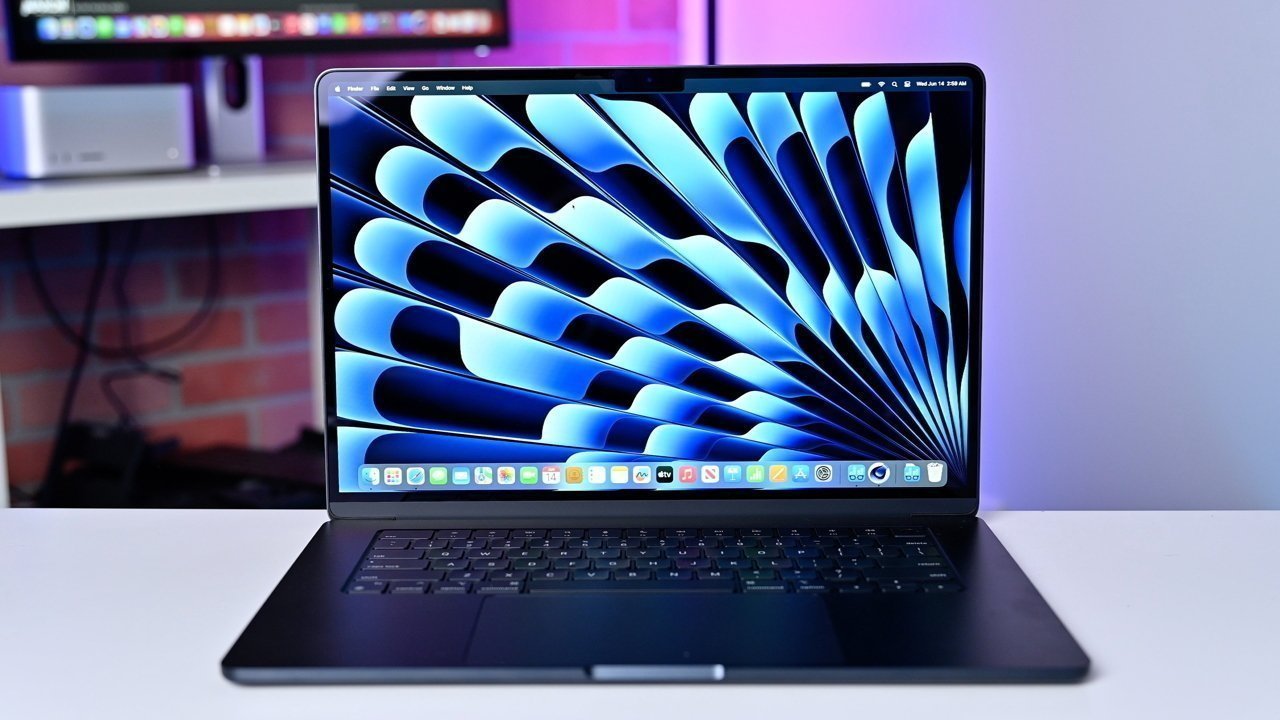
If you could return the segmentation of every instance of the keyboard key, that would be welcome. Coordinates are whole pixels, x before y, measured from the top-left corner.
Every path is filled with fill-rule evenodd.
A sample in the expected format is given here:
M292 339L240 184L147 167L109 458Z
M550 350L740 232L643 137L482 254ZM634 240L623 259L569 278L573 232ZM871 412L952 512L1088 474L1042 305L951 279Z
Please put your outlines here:
M751 570L749 571L743 571L739 573L739 577L744 581L772 580L777 578L777 573L772 570Z
M408 581L420 580L431 581L444 579L444 572L435 570L411 571L378 570L372 571L360 570L355 573L354 580L361 583L370 582Z
M590 592L628 592L651 593L699 592L732 593L735 589L734 583L729 581L694 580L680 581L652 580L645 582L589 581L575 581L566 583L530 584L529 591L533 593Z
M422 594L428 591L431 585L431 582L415 581L408 582L394 582L390 584L389 592L392 594Z
M574 559L557 559L552 561L552 568L558 570L572 570L587 569L591 567L592 560L584 558L578 558Z
M409 549L411 540L407 539L380 539L374 543L374 549L389 550L400 550Z
M474 530L471 536L474 538L479 538L491 540L496 539L506 539L508 535L508 530L491 530Z
M372 560L414 560L423 558L425 553L421 550L374 550L369 552L367 557Z
M348 592L355 594L380 594L386 589L387 583L379 581L371 581L369 582L354 582L348 586Z
M581 581L598 581L611 579L612 575L611 571L605 570L575 570L572 574L572 579L574 582Z
M830 592L832 586L820 581L798 581L792 584L797 592L820 593Z
M881 592L892 593L914 593L919 590L919 586L915 583L880 583L879 588Z
M382 531L377 536L379 540L386 539L430 539L433 535L433 531L429 530L394 530L392 531Z
M446 581L481 581L486 579L486 574L484 571L470 570L458 570L447 573L446 577Z
M439 539L453 540L456 539L465 539L471 536L471 531L465 530L439 530L435 532L434 538Z
M363 570L423 570L427 569L429 563L425 560L372 560L364 565Z
M921 585L924 592L929 593L946 593L959 592L962 588L959 584L949 582L947 583L925 583Z
M474 583L463 581L450 582L446 581L437 584L432 588L432 592L442 594L465 594L469 593Z
M569 572L561 570L548 570L546 571L539 571L531 573L529 578L531 582L560 582L569 580Z
M461 559L464 555L464 551L460 549L436 549L426 551L426 557L433 560L442 559Z
M649 581L652 577L652 572L645 570L632 570L626 571L615 572L614 581L626 581L630 582L639 581Z
M655 573L655 578L661 580L690 580L694 579L694 574L692 571L670 570L664 570ZM717 577L708 579L732 579L731 576L727 577Z
M474 589L475 593L480 594L519 594L522 588L522 583L518 582L509 583L497 582L485 582L483 583L477 583Z
M938 582L952 580L951 572L944 569L917 569L911 568L889 569L874 568L862 570L866 579L874 581L897 581L926 582L931 581Z
M742 585L743 591L749 593L782 593L787 592L788 587L785 582L774 580L743 580Z
M833 586L837 593L850 594L868 594L876 592L875 586L867 583L840 583Z
M523 571L518 570L514 571L504 571L490 572L489 577L489 582L504 582L523 581L530 575L529 571Z

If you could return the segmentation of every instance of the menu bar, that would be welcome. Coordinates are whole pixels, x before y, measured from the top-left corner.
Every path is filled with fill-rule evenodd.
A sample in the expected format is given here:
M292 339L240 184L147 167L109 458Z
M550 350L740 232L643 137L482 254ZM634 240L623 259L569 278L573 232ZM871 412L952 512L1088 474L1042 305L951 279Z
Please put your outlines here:
M506 94L615 93L612 81L605 79L513 81L507 80L463 81L411 81L396 79L393 73L387 73L388 78L354 82L335 79L326 89L331 96L388 96L458 94L499 95ZM741 79L689 79L685 85L685 92L812 92L829 91L858 93L940 91L968 91L973 88L970 79L955 77L896 77L856 78L763 78Z

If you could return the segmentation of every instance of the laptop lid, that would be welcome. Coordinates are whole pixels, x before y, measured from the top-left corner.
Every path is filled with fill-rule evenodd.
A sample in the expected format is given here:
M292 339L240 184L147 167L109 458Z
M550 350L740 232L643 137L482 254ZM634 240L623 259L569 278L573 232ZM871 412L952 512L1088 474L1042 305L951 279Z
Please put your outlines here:
M817 522L854 516L970 514L977 511L982 163L984 81L969 64L760 67L334 70L316 82L323 278L328 501L333 517L419 518L436 522Z

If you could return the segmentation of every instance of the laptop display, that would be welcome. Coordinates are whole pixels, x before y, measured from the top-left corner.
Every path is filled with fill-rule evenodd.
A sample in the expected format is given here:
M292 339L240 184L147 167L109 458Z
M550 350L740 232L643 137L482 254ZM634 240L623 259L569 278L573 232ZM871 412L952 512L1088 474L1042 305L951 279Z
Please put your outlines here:
M429 81L386 77L321 87L328 122L328 198L322 209L329 255L327 354L338 490L343 493L654 493L793 492L828 493L959 492L970 482L972 297L971 219L976 155L972 88L966 78L942 76L692 79L678 92L618 92L605 80L452 81L435 72Z

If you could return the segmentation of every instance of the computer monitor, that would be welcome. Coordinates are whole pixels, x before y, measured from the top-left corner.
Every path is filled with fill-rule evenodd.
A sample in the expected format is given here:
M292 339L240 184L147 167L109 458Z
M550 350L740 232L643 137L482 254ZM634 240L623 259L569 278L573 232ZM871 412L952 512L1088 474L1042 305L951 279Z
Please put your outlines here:
M79 0L7 0L6 5L10 56L15 60L107 60L137 58L203 57L199 92L204 112L205 156L214 163L259 161L265 157L265 128L260 53L414 49L506 45L510 39L507 0L352 0L348 2L306 2L302 0L117 0L87 3Z
M73 0L9 0L6 4L10 54L13 60L75 60L258 54L278 52L311 52L411 48L418 49L508 44L507 0L359 0L337 3L320 3L295 0L119 0L92 3Z

